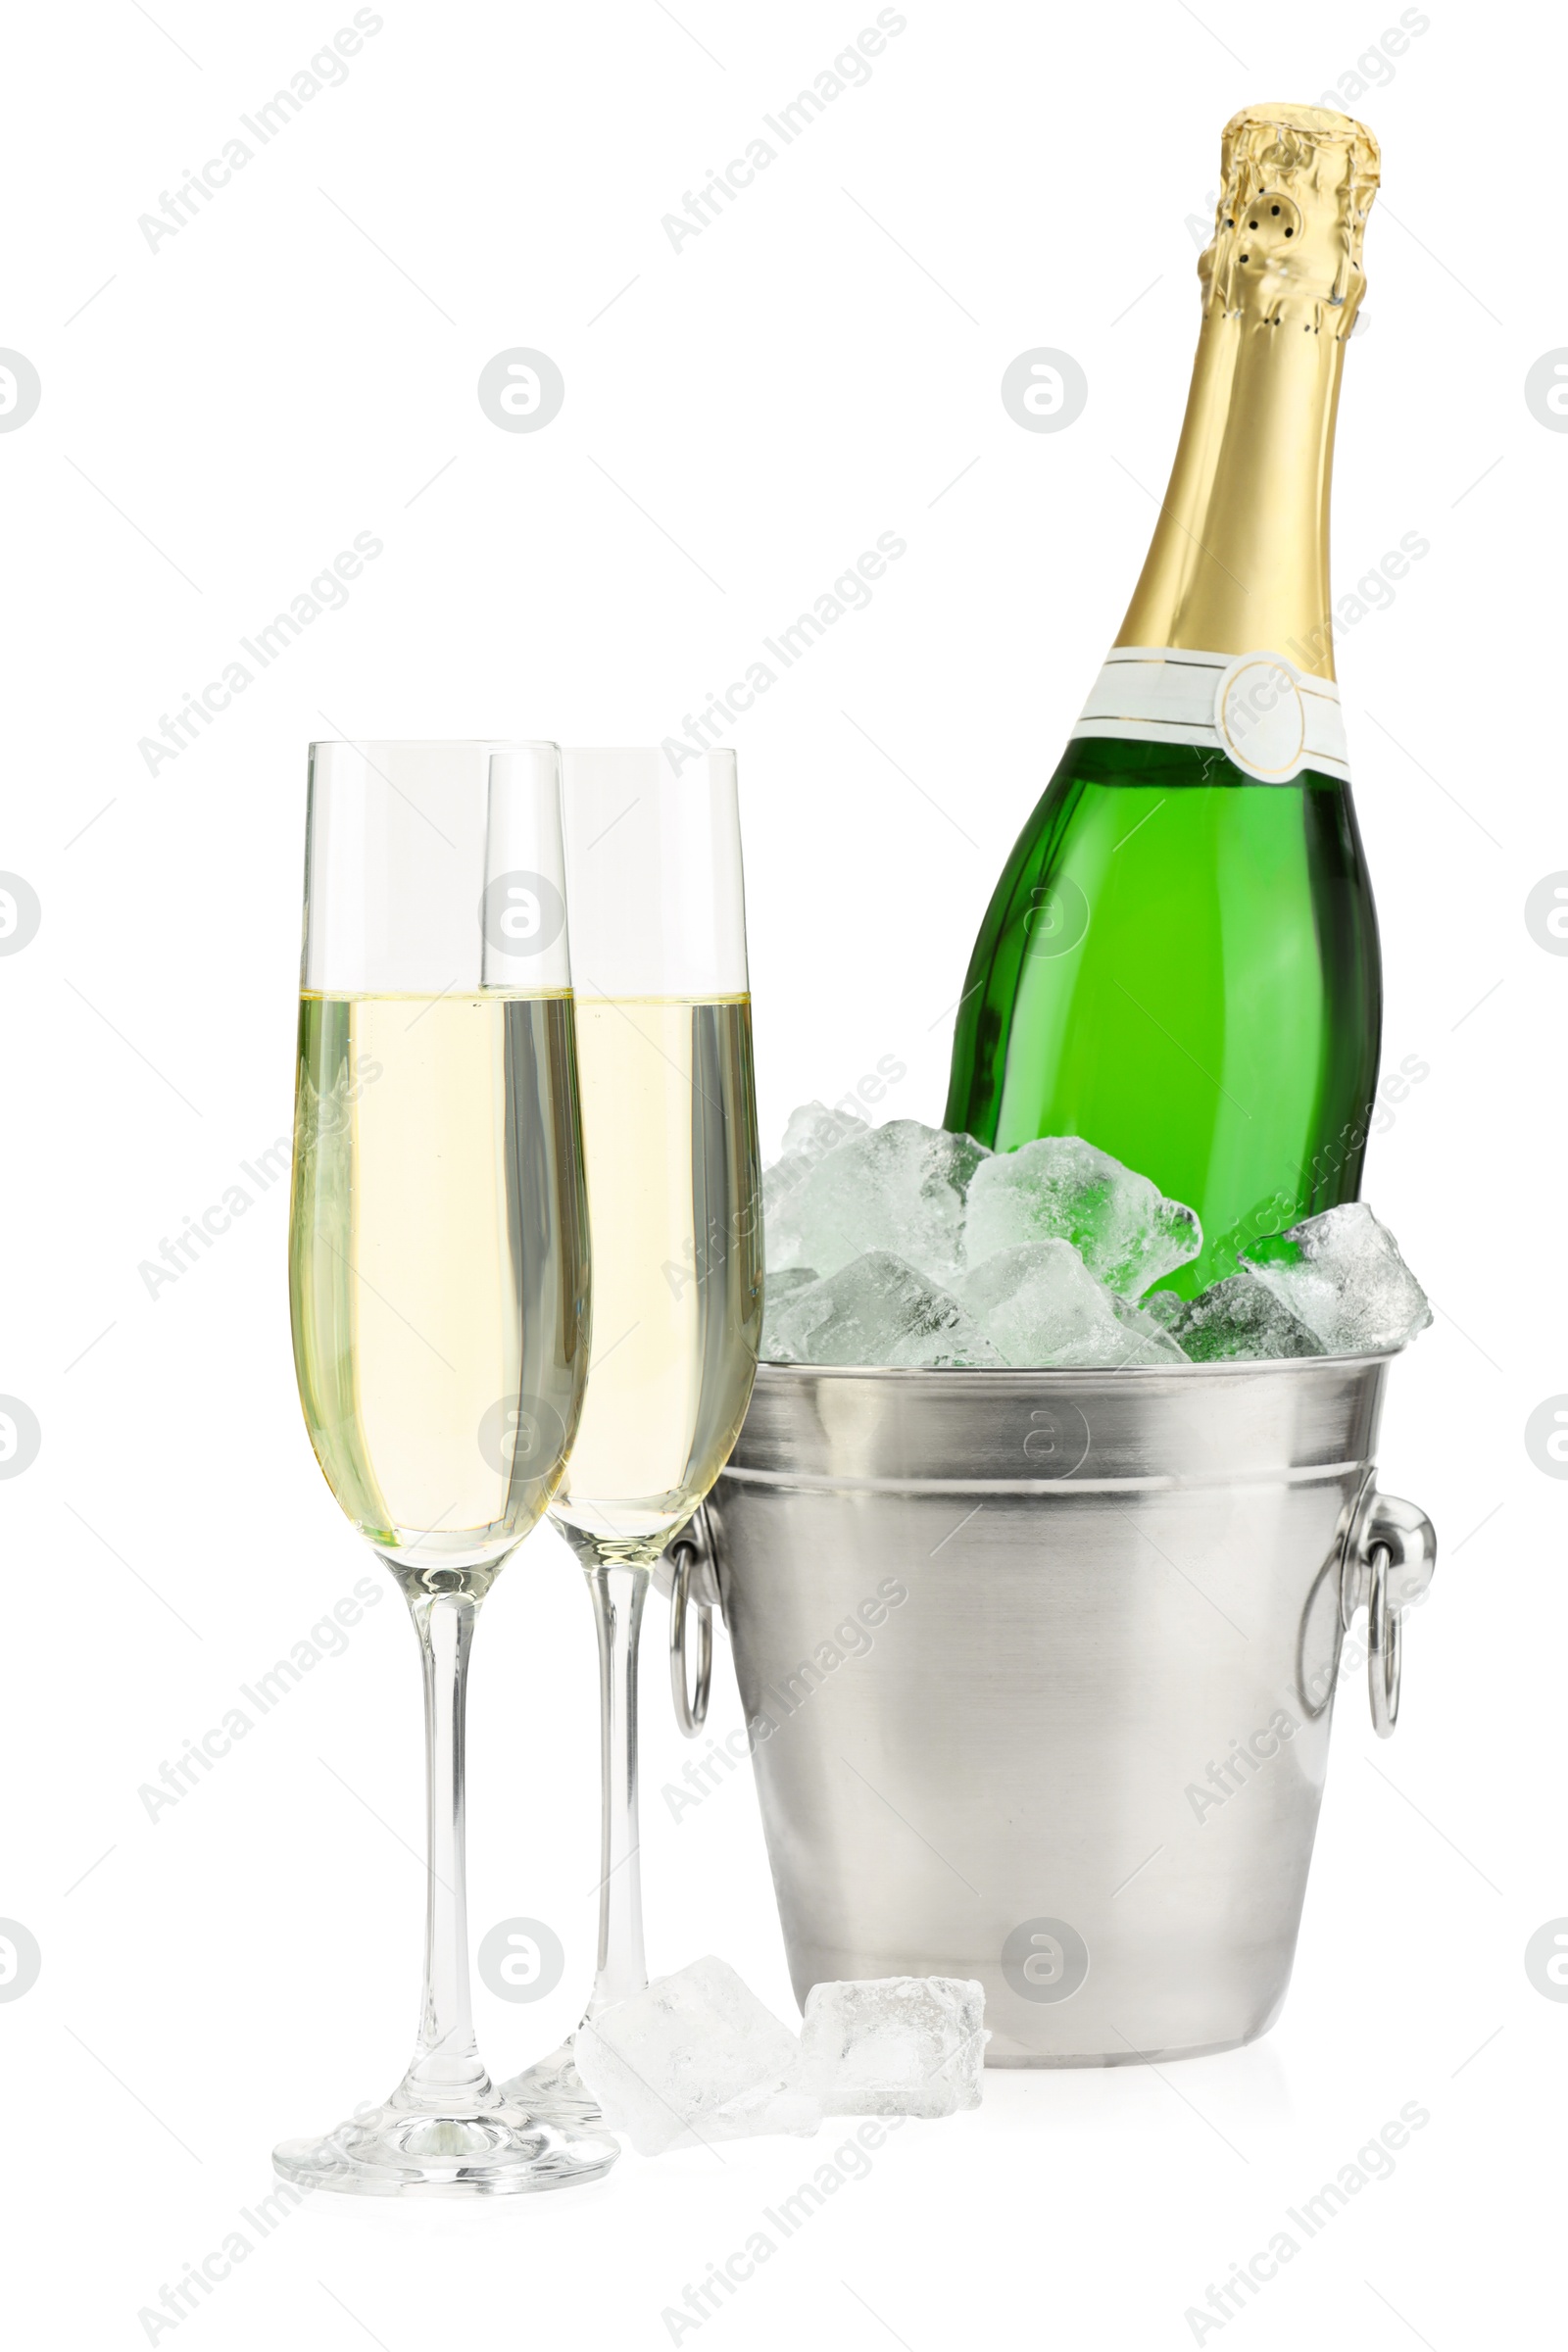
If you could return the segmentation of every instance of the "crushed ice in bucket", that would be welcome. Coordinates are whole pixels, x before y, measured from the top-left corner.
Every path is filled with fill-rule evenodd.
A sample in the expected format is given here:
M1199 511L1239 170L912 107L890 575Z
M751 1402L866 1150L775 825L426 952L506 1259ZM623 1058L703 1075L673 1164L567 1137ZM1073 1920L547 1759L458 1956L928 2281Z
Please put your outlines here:
M1156 1285L1200 1254L1203 1237L1196 1212L1081 1138L1047 1138L996 1154L973 1139L901 1118L878 1129L815 1102L791 1114L780 1158L765 1171L766 1305L760 1354L771 1362L932 1368L1102 1368L1385 1352L1404 1346L1432 1320L1428 1302L1389 1233L1363 1201L1342 1204L1244 1250L1238 1269L1187 1301Z

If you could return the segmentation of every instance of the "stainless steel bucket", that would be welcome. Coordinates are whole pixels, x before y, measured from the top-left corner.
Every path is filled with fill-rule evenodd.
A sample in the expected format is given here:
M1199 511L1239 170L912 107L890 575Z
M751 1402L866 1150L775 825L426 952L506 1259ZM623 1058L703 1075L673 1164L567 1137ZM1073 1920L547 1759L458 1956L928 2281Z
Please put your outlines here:
M1436 1542L1421 1512L1376 1494L1372 1463L1387 1357L1088 1372L870 1371L763 1366L735 1454L677 1563L673 1642L679 1663L687 1599L719 1598L730 1635L794 1985L801 2001L816 1981L936 1973L984 1983L991 2065L1108 2064L1215 2051L1259 2035L1278 2015L1290 1973L1324 1779L1343 1631L1365 1604L1375 1718L1388 1731L1397 1707L1399 1608L1430 1581Z

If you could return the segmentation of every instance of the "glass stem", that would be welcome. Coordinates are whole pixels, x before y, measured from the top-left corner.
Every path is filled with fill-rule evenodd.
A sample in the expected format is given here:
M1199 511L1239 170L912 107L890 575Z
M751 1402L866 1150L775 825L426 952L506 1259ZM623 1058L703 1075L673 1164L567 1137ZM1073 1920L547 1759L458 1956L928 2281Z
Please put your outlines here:
M395 2099L398 2105L452 2113L493 2105L496 2097L476 2046L472 2021L466 1927L465 1789L465 1717L467 1666L478 1602L470 1593L418 1593L408 1596L422 1654L427 1770L427 1902L423 1983L417 2050Z
M610 2005L643 1989L647 1983L641 1903L638 1791L637 1661L641 1617L650 1575L650 1562L597 1552L583 1561L595 1611L600 1660L602 1796L600 1910L596 1979L585 2016L590 2020Z

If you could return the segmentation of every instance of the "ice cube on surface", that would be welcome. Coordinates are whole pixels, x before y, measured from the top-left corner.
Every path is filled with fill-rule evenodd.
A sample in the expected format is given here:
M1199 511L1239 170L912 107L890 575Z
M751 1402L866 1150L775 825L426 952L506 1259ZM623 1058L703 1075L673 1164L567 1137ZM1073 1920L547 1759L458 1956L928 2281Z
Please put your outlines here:
M802 2082L828 2115L903 2115L935 2119L981 2105L981 2073L987 2034L983 2029L984 1989L978 1981L904 1977L873 1981L817 1984L808 1993L802 2036Z
M961 1265L964 1198L976 1169L990 1159L984 1148L971 1137L929 1128L914 1120L897 1120L848 1140L821 1158L790 1200L780 1255L769 1245L769 1263L811 1263L826 1277L868 1250L894 1251L938 1283L951 1277Z
M778 1352L773 1343L775 1319L785 1300L820 1279L814 1268L793 1267L782 1270L767 1270L764 1279L764 1303L762 1329L759 1351L764 1361Z
M574 2037L578 2073L603 2109L607 2126L628 2137L639 2153L652 2156L669 2148L770 2132L810 2132L820 2121L821 2106L801 2082L801 2044L724 1961L709 1955L584 2022Z
M1064 1240L1042 1240L1003 1250L968 1271L955 1286L955 1295L1009 1366L1020 1367L1090 1367L1183 1359L1181 1350L1154 1322L1125 1300L1117 1298L1090 1274L1077 1249Z
M1177 1301L1165 1328L1187 1358L1197 1362L1273 1359L1321 1355L1325 1350L1311 1329L1249 1267L1214 1284L1191 1301Z
M1401 1258L1393 1235L1381 1225L1366 1202L1347 1202L1296 1225L1283 1238L1285 1246L1261 1245L1248 1255L1257 1279L1314 1334L1327 1353L1370 1353L1402 1348L1433 1320L1426 1297Z
M1047 1239L1068 1240L1078 1249L1090 1272L1111 1290L1136 1298L1156 1280L1197 1256L1203 1241L1199 1218L1186 1204L1164 1199L1153 1183L1078 1137L1050 1137L990 1157L977 1172L969 1188L965 1239L968 1263L976 1264L1004 1249Z
M1001 1366L1004 1357L956 1298L888 1250L870 1250L826 1278L787 1294L769 1319L766 1353L774 1360L826 1364L904 1367Z

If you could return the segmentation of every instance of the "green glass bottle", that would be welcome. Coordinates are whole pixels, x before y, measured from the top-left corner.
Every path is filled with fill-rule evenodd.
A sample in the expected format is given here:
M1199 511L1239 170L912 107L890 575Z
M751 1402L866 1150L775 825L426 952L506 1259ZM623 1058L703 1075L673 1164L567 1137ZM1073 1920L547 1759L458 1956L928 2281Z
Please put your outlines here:
M1360 240L1379 172L1377 144L1361 125L1323 109L1271 106L1246 110L1226 127L1216 237L1200 264L1204 308L1192 390L1167 498L1127 617L1061 762L1011 854L977 939L959 1010L946 1123L1003 1151L1044 1135L1081 1135L1194 1207L1203 1223L1203 1252L1169 1285L1188 1297L1233 1269L1243 1247L1356 1195L1380 1054L1381 987L1376 921L1352 808L1333 661L1328 580L1329 475L1342 359L1362 290Z

